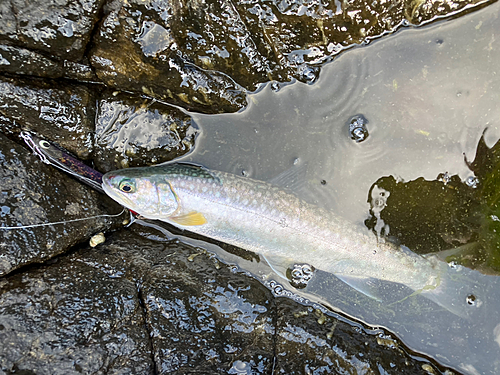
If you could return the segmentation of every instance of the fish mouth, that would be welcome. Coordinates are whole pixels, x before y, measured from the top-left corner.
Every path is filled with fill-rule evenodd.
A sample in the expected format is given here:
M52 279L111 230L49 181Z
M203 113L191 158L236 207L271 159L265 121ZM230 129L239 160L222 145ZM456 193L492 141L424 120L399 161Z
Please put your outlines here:
M104 191L108 196L113 197L114 197L115 193L113 190L111 185L108 179L104 179L103 177L102 182L102 187Z
M127 201L126 197L124 197L116 191L113 187L111 183L111 179L116 176L114 175L111 175L103 177L102 182L102 187L105 193L111 198L122 205L127 207L129 208L131 203Z

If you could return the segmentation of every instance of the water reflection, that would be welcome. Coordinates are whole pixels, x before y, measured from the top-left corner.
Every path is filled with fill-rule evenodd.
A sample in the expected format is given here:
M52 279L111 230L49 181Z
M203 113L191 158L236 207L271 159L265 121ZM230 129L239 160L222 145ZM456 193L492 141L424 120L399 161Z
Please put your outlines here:
M320 78L314 85L296 83L274 92L269 84L251 97L251 105L243 113L213 116L192 114L202 131L195 150L184 159L202 164L210 168L249 176L256 179L271 180L285 171L302 166L307 166L296 191L303 198L328 208L361 227L369 215L368 191L382 176L392 176L399 181L445 179L455 175L462 181L472 186L471 172L464 160L464 153L471 161L482 132L487 126L486 142L489 146L500 138L498 98L500 94L500 75L496 74L500 52L494 33L500 26L498 2L480 11L450 22L419 30L405 30L392 37L374 43L368 47L349 51L322 70ZM380 303L358 293L328 273L317 271L304 289L294 290L295 294L330 306L334 309L373 325L384 326L395 333L412 349L428 354L443 363L469 373L498 373L500 369L500 348L498 344L500 287L497 277L483 275L465 268L450 267L450 272L459 272L467 282L457 283L456 288L472 311L470 320L459 318L421 296L397 300L408 293L395 286L380 286L396 296L396 303ZM353 142L345 125L353 116L362 113L369 121L369 136L362 142ZM239 264L264 280L268 280L272 272L232 258L226 258ZM373 205L378 207L383 190L379 189L370 196ZM389 230L382 222L376 232L387 235ZM286 286L282 279L274 285Z

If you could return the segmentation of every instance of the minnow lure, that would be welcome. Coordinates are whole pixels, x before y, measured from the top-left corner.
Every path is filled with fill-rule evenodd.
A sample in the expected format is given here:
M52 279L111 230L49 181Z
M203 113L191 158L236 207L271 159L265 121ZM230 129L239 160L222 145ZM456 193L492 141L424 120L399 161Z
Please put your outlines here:
M31 133L26 131L21 131L20 136L39 158L45 163L54 166L78 179L80 181L100 192L104 193L102 186L102 178L103 174L93 169L55 145L46 140L42 139Z

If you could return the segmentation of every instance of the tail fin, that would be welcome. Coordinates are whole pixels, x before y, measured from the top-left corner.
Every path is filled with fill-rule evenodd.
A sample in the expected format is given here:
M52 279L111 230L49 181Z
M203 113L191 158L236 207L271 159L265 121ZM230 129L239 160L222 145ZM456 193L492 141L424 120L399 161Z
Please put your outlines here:
M480 311L482 311L482 304L486 297L480 284L474 281L473 277L470 277L471 270L461 266L450 266L445 262L436 259L436 265L441 269L441 274L439 284L436 288L423 290L418 293L459 317L470 320Z

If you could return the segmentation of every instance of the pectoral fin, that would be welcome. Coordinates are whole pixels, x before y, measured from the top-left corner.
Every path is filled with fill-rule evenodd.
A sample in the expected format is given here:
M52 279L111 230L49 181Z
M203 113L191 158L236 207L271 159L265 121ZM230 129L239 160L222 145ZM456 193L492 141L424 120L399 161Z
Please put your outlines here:
M196 211L193 211L183 215L171 217L169 219L181 225L188 226L196 226L205 224L207 221L205 217L200 213Z

